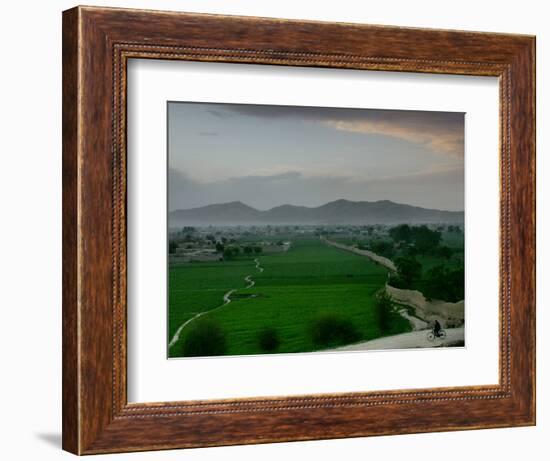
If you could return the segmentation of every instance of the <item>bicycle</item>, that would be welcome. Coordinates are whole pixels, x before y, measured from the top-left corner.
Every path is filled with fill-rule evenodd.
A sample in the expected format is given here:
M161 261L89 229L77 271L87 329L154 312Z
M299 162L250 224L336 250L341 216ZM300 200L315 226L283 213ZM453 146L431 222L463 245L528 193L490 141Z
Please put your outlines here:
M446 336L446 331L442 329L441 329L437 334L433 328L431 331L427 333L427 340L431 342L435 340L436 337L442 339L444 339Z

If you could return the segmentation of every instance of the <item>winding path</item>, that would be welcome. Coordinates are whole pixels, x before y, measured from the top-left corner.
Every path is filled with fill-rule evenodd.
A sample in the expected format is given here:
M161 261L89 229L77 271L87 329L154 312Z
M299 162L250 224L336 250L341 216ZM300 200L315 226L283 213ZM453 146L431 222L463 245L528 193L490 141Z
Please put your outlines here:
M223 294L223 303L215 308L205 311L197 313L192 317L183 323L179 327L170 341L168 347L170 348L174 346L178 341L184 328L197 319L204 315L218 310L227 305L231 302L231 295L238 289L232 289ZM252 274L250 274L244 277L247 284L246 289L251 288L255 285L255 281L252 278ZM254 258L255 267L260 273L264 271L264 268L260 266L259 260Z
M251 288L255 285L255 281L250 277L252 277L251 275L247 275L244 279L248 284L245 288Z
M236 289L232 289L228 291L223 295L223 304L220 305L210 310L197 313L192 317L180 325L180 326L172 338L169 343L169 348L173 347L177 342L184 328L193 321L208 313L215 311L225 306L231 302L230 296L236 291Z
M257 257L256 259L255 257L254 261L256 265L255 267L261 274L264 270L264 268L260 266L260 263Z

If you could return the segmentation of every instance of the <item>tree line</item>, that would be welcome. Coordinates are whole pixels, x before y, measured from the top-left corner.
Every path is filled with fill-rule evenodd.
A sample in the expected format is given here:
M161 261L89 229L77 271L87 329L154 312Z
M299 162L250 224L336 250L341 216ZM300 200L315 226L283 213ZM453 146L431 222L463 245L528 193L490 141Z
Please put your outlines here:
M397 271L390 279L390 284L396 288L411 289L420 289L427 299L437 299L454 302L464 299L464 267L450 268L442 264L433 267L424 272L421 262L417 260L417 255L430 255L442 257L448 260L452 257L453 250L447 246L441 245L442 236L441 231L430 229L426 226L411 226L404 224L391 228L389 234L395 244L402 248L402 255L394 260ZM449 226L449 232L460 232L459 226Z

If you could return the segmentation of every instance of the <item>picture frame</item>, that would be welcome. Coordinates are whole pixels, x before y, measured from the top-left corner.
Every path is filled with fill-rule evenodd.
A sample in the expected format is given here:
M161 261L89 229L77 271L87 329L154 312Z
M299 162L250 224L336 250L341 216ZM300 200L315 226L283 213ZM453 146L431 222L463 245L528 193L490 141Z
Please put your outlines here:
M63 12L63 449L76 454L88 454L366 436L535 425L535 38L531 36L349 24L89 7L77 7ZM127 403L127 169L127 64L130 59L172 60L463 75L490 76L499 78L500 112L500 178L499 385L398 390L147 403Z

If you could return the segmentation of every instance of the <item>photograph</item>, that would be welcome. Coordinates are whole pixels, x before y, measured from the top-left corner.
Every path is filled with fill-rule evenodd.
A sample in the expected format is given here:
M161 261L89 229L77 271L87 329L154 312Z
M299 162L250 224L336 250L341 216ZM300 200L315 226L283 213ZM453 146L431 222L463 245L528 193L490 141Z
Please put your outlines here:
M167 245L168 259L168 358L175 358L450 347L465 347L464 190L464 113L423 111L214 103L171 101L167 103L168 194Z

